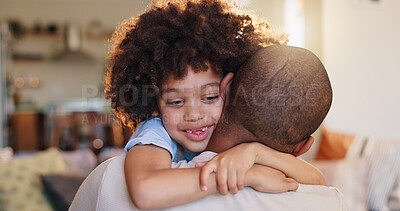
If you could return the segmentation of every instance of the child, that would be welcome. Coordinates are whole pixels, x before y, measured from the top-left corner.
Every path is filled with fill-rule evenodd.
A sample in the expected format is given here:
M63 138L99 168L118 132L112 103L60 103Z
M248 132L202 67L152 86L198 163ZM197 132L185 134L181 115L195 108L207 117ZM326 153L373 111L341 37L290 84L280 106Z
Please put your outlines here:
M160 209L190 202L215 192L216 188L210 188L206 191L199 191L199 169L170 169L171 161L188 160L205 149L219 119L223 105L220 95L219 84L222 78L230 71L235 72L246 59L259 48L273 44L286 44L285 34L273 34L266 22L258 22L247 15L241 14L234 5L228 2L207 0L193 1L188 0L169 3L159 3L130 23L126 21L113 35L114 46L110 52L105 92L111 100L113 109L124 124L135 128L142 122L126 147L128 151L125 163L125 171L128 190L135 205L142 209ZM294 186L285 190L293 190L298 187L293 180ZM210 178L209 183L215 183L215 178Z

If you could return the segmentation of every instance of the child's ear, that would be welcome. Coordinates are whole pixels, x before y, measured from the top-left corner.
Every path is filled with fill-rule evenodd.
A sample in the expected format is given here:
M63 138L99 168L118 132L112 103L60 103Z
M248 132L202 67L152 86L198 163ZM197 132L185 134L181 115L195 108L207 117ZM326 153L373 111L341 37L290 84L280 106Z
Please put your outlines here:
M229 94L230 89L234 75L232 72L230 72L223 78L220 84L220 94L223 100L225 101L226 98Z
M309 138L302 141L296 146L294 150L291 154L297 157L298 156L299 156L307 152L311 147L314 141L314 139L311 135Z

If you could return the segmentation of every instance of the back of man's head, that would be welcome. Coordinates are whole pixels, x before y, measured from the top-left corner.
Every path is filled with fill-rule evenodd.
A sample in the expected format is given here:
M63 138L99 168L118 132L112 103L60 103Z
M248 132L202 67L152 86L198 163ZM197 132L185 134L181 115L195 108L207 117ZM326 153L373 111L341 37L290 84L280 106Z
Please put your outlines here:
M240 69L234 78L228 99L224 118L231 124L239 124L255 136L257 140L277 150L285 152L292 152L294 148L298 143L307 138L318 128L327 114L330 108L332 100L332 88L326 71L320 60L311 52L305 49L296 47L277 45L263 48L256 52Z

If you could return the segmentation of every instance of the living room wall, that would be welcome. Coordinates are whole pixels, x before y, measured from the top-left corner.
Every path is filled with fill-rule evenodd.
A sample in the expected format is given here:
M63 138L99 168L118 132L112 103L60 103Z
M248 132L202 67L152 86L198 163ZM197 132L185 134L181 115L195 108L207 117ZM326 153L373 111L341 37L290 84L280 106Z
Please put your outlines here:
M330 129L363 135L367 135L379 138L390 139L400 138L399 122L400 118L400 73L398 64L400 57L400 29L399 25L400 15L400 1L394 0L368 1L356 0L322 0L322 10L322 50L323 60L330 76L334 92L334 102L325 124Z

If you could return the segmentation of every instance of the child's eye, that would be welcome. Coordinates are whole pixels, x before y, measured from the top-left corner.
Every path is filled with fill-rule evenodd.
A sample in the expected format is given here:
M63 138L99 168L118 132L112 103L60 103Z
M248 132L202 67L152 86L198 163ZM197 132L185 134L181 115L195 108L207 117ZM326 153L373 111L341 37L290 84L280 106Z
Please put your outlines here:
M167 101L166 104L170 105L179 106L183 105L184 101L182 100L176 100L172 101Z
M219 95L215 95L217 96L211 96L203 98L202 101L206 103L211 103L215 101L215 100L219 98Z

